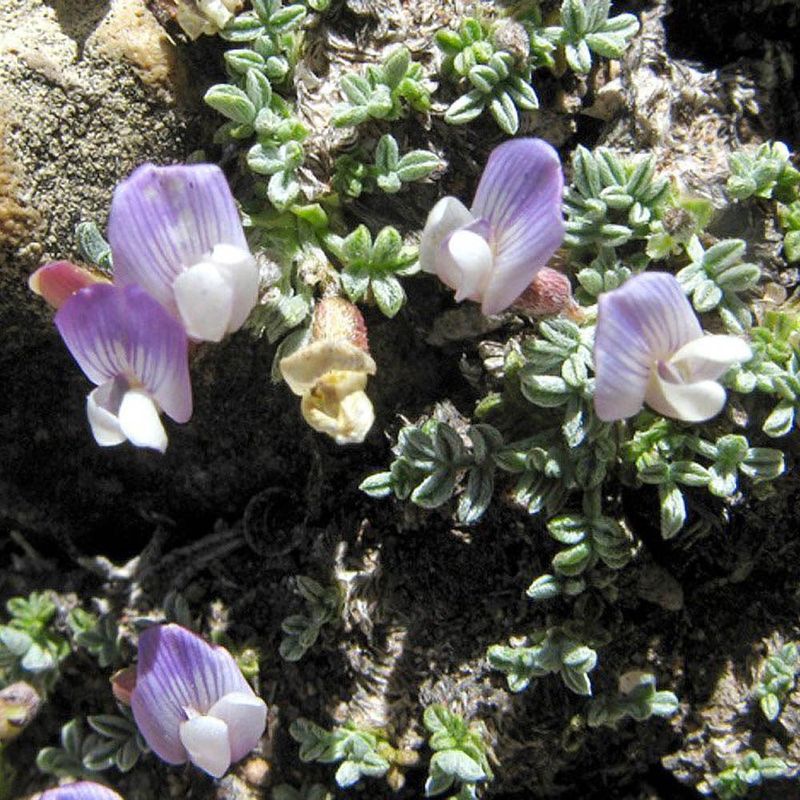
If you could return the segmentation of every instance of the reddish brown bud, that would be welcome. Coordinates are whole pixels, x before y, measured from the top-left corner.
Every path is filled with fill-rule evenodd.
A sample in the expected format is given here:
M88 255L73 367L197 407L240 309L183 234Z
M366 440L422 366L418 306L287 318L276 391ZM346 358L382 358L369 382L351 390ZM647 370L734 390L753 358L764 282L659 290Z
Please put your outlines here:
M513 304L515 308L535 317L551 316L565 312L573 317L577 309L573 296L570 282L566 275L548 267L544 267L536 275L530 285Z
M112 692L117 700L124 705L130 706L131 699L131 695L136 685L136 666L130 666L117 671L111 678Z
M48 304L57 309L77 291L98 282L108 282L105 278L84 268L67 261L58 261L46 264L35 271L30 277L28 283L30 289L35 293L43 297Z
M311 332L311 342L325 341L347 341L366 353L369 353L367 330L363 316L357 307L349 301L341 297L333 297L322 298L315 308Z

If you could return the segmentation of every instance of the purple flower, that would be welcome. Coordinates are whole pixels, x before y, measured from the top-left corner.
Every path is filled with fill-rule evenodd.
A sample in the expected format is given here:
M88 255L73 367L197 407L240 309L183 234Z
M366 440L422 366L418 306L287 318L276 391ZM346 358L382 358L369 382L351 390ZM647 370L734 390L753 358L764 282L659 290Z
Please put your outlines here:
M131 706L136 723L150 748L167 763L180 764L190 761L214 777L222 776L231 764L241 759L256 746L265 729L267 709L263 700L256 696L227 650L207 644L202 638L175 624L151 626L140 634L136 684L131 697Z
M218 167L209 164L159 167L146 163L116 187L111 206L108 233L114 261L115 280L121 285L139 284L182 322L188 335L194 340L217 341L241 327L257 301L259 277L254 259L249 250L236 206L224 175Z
M46 791L39 800L123 800L120 795L108 788L99 784L92 782L81 781Z
M447 285L456 291L455 301L467 299L481 302L484 315L495 314L507 308L529 285L538 271L545 266L564 238L562 207L563 176L559 157L555 149L542 140L526 138L509 141L497 147L491 154L469 210L455 197L443 197L430 212L420 242L420 265L423 270L436 274Z
M726 402L726 391L717 381L732 365L750 360L752 353L749 345L739 337L723 335L704 335L697 317L676 278L668 273L646 273L631 278L620 288L600 296L594 353L596 379L594 405L599 419L609 422L635 416L645 402L661 415L687 422L700 422L711 418L720 412Z
M55 323L66 345L87 377L98 387L87 396L87 413L92 432L99 445L110 446L129 440L135 445L165 451L167 438L159 417L159 408L178 423L188 422L192 412L192 401L188 362L188 344L185 332L160 304L138 286L119 287L111 284L98 283L73 294L56 314Z

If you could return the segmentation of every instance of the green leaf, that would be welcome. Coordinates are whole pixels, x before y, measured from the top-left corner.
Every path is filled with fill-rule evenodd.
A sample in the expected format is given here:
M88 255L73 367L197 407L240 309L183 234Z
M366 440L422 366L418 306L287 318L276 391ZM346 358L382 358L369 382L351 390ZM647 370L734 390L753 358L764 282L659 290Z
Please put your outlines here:
M502 91L492 98L489 103L489 108L492 115L499 126L503 131L510 135L516 134L519 126L519 118L517 110L512 97L508 91Z
M401 181L406 182L414 181L422 179L426 177L441 166L441 161L435 154L425 150L413 150L401 157L397 165L396 172Z
M293 171L284 171L273 174L268 185L268 198L273 205L280 210L284 210L296 200L300 193L300 186L295 176Z
M264 107L268 107L272 97L272 88L269 79L260 71L256 69L248 69L246 76L246 94L252 103L257 111Z
M431 771L435 769L452 776L459 781L472 783L486 779L486 775L481 765L462 751L453 749L440 751L434 754L431 759Z
M394 137L389 134L385 134L380 139L376 148L375 155L375 164L381 173L391 173L397 171L399 159L399 150L398 145Z
M306 15L307 10L302 4L295 4L281 8L271 15L269 20L270 28L276 33L285 33L298 26Z
M255 119L257 109L246 93L236 87L226 84L221 84L211 87L205 94L204 99L207 104L227 118L237 123L244 124L252 124Z
M591 51L586 41L582 39L576 44L568 43L565 47L565 55L568 64L573 71L579 74L586 74L590 71L592 63Z
M676 484L666 483L659 486L661 534L665 540L672 539L683 527L686 520L686 510L683 494Z
M372 497L379 498L386 497L392 494L393 488L392 472L380 472L367 477L359 486L359 489Z
M760 698L760 707L767 720L774 722L780 714L781 708L779 699L773 693L769 693Z
M343 93L349 102L356 106L367 106L372 89L367 80L362 76L354 74L347 74L341 79L340 86Z
M371 251L370 262L374 272L389 272L397 261L403 244L402 238L397 229L391 226L387 226L380 230L376 237Z
M588 22L587 11L583 0L563 0L560 11L561 22L565 30L571 38L578 39L582 38L586 34L588 27Z
M447 110L444 117L445 121L450 124L457 125L465 124L475 119L481 114L485 107L486 103L486 97L482 92L473 89L466 94L456 100Z
M394 317L399 311L405 301L405 293L399 281L391 274L372 278L370 287L377 305L383 314L390 318Z
M405 77L411 63L410 51L405 47L400 47L392 52L383 63L384 81L392 89L396 88L402 79Z

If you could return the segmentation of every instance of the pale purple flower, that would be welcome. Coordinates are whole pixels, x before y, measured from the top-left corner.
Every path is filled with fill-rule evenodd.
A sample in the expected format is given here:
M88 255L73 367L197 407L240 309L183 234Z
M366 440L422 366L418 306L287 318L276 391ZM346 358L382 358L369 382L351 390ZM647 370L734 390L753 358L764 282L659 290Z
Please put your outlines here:
M644 403L662 415L687 422L700 422L710 419L720 412L726 402L726 391L717 381L732 365L748 361L753 356L749 344L739 337L724 335L704 335L696 315L677 280L672 274L654 272L634 276L616 290L600 295L594 352L596 381L594 403L598 418L608 422L631 417L640 411Z
M159 416L160 409L178 423L187 422L192 415L192 401L188 362L188 341L182 326L140 286L119 287L111 284L99 283L74 293L55 315L55 323L66 345L87 377L98 387L87 396L87 413L92 432L99 445L110 446L129 440L135 445L165 451L168 439Z
M552 146L539 139L523 138L503 143L492 152L478 186L472 206L469 210L455 197L443 197L430 212L420 242L419 258L421 269L436 274L447 285L456 291L456 302L468 299L480 302L485 315L495 314L510 306L529 285L538 271L545 266L563 240L564 226L562 211L563 174L558 154Z
M182 322L188 335L194 340L217 341L242 326L257 301L259 277L255 261L249 250L236 206L224 174L217 166L208 164L159 167L146 163L116 187L111 205L108 233L114 261L115 281L121 285L139 284Z
M231 764L241 759L256 746L266 727L267 706L252 690L229 652L221 647L211 646L198 636L175 624L152 626L141 633L139 639L136 685L131 696L131 708L138 727L150 748L162 759L171 764L181 764L190 761L214 777L222 776Z
M39 800L123 800L119 794L104 786L93 782L82 781L45 791Z

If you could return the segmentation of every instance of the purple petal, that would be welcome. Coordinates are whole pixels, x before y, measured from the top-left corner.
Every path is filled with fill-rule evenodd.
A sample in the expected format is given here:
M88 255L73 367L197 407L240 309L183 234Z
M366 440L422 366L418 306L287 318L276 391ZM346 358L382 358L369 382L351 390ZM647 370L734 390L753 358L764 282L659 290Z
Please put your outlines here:
M482 310L485 315L497 313L510 305L528 286L539 269L544 267L564 239L564 227L562 211L563 173L557 151L543 140L526 138L513 140L497 147L491 154L478 187L471 210L474 216L487 219L491 224L494 235L495 262L492 277L484 292Z
M703 335L700 324L677 280L668 273L646 273L631 278L619 289L600 295L598 303L598 317L594 350L596 381L594 403L597 414L603 421L614 421L632 416L641 410L653 366L658 361L666 361L684 344Z
M188 719L186 708L203 715L223 696L232 692L253 693L229 652L223 648L211 646L198 636L176 624L151 626L140 634L136 685L131 697L131 707L138 727L148 744L164 761L175 764L184 763L188 757L180 738L180 724Z
M134 378L141 382L165 412L177 422L187 422L192 412L191 387L188 366L188 342L182 326L155 300L139 286L120 287L109 284L96 284L74 294L56 314L55 323L68 348L86 375L93 383L100 385L119 376Z
M111 205L108 232L114 260L115 279L122 285L140 284L173 313L177 313L172 290L173 281L180 272L198 262L218 244L230 244L244 250L248 248L238 212L225 176L218 166L207 164L159 167L147 164L138 168L116 188Z
M81 781L81 782L71 784L46 791L39 800L123 800L120 795L108 788L99 784L92 782Z

